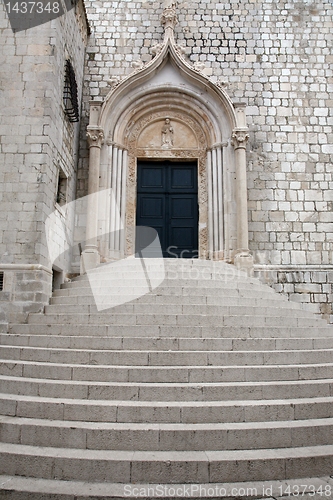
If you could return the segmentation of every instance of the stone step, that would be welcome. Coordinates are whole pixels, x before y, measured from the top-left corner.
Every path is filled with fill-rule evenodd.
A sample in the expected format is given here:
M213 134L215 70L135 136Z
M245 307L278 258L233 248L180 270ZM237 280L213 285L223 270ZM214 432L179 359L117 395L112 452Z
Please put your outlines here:
M251 365L292 365L333 363L333 349L287 350L244 351L230 350L223 351L197 350L175 350L171 351L159 350L128 350L124 349L116 350L70 349L61 349L23 346L0 346L0 356L2 360L38 362L44 362L77 365L91 365L97 368L101 365L125 365L137 367L142 366L160 367L165 366L198 366L221 367Z
M158 484L138 483L127 485L119 483L66 481L35 478L26 478L18 476L1 475L0 480L0 488L2 500L86 500L90 499L117 500L123 499L136 500L144 495L151 500L172 500L177 497L198 499L200 494L200 500L221 500L232 500L237 496L246 500L258 498L271 498L281 499L290 492L300 492L305 499L330 497L333 489L333 481L330 476L305 478L301 481L289 479L262 481L211 483L200 484L196 483L188 484Z
M200 268L219 269L228 272L238 273L240 275L246 276L245 272L240 270L232 264L219 260L209 260L194 258L187 259L177 258L159 258L161 257L153 258L147 257L142 259L133 256L122 260L101 264L95 269L104 269L114 265L116 269L126 268L127 271L132 265L135 269L140 262L140 266L144 265L150 267L154 267L168 269L180 268L189 269L193 267ZM118 263L121 262L121 267ZM80 276L76 277L80 279Z
M0 375L41 379L49 379L63 381L89 381L117 383L176 383L242 382L259 381L313 380L333 378L333 364L329 363L274 365L270 364L264 365L251 365L247 366L241 365L227 366L223 365L211 366L194 365L188 366L147 366L131 364L129 360L124 359L129 363L127 365L119 364L112 366L101 366L77 364L55 363L47 363L32 361L7 360L0 362ZM120 364L123 360L117 360Z
M286 297L279 295L269 298L261 299L229 296L203 295L154 295L150 293L142 296L138 299L128 302L128 304L141 304L158 305L170 305L174 304L191 305L236 306L240 307L244 306L271 307L285 307L302 311L302 305L296 302L288 301ZM84 295L55 295L56 290L50 300L50 305L56 305L60 304L65 305L94 305L95 301L92 294ZM125 304L127 297L121 297Z
M191 315L195 314L223 316L224 315L251 315L270 316L287 315L292 318L299 317L309 318L313 319L313 314L308 311L304 311L288 307L288 303L284 305L267 306L264 304L256 306L234 305L229 306L221 305L209 305L205 304L201 305L197 304L190 305L174 304L154 304L129 303L116 306L112 309L112 315L117 314L150 314L152 313L160 315L168 314L173 315L178 314ZM62 305L49 305L45 307L44 312L47 316L57 314L80 314L85 315L96 314L98 311L97 306L93 304L79 305ZM103 311L103 314L110 314L110 312Z
M52 322L43 324L11 324L8 331L12 334L27 335L31 334L38 335L61 335L104 336L115 337L119 336L128 337L136 337L149 336L153 337L202 338L229 338L233 337L240 338L280 338L299 337L314 338L314 329L317 336L332 338L332 326L316 326L315 328L307 327L285 327L279 326L273 327L268 325L251 327L249 326L189 326L161 325L123 325L91 324L53 324Z
M230 265L226 266L212 266L210 262L202 264L202 262L189 265L165 265L146 261L144 265L135 263L131 266L127 260L126 265L102 265L92 271L87 275L77 276L70 280L72 282L81 282L100 279L101 280L117 278L145 278L146 272L149 278L182 279L210 279L221 280L225 279L250 283L258 283L262 284L258 277L250 276L243 272L238 271L235 267Z
M100 423L56 420L48 421L44 419L0 417L1 439L3 443L19 444L31 446L63 448L74 448L80 450L103 450L174 451L237 450L279 448L306 446L333 445L333 418L284 421L230 423L178 424L154 423Z
M172 383L150 382L108 382L42 379L14 376L8 376L0 375L1 389L2 393L47 397L97 400L113 400L161 401L222 401L309 398L316 397L330 397L333 393L333 379L326 378L315 380L255 381L247 382L204 382L182 383L176 382Z
M241 477L246 481L254 481L308 477L310 475L318 476L330 474L333 466L333 445L328 445L273 449L206 451L140 451L80 450L79 455L77 449L30 446L4 443L0 447L0 473L4 475L17 475L18 470L21 476L37 477L47 479L86 481L115 481L130 484L143 482L154 483L211 483L227 481L237 481Z
M145 266L145 270L142 266L136 267L129 267L122 269L113 267L113 271L110 273L110 266L102 267L91 272L87 275L78 276L66 281L64 284L79 283L100 282L122 280L150 280L157 283L162 280L167 281L190 281L195 282L214 281L224 283L237 283L251 285L258 285L265 287L270 286L261 281L258 277L250 276L246 274L239 273L233 269L222 269L212 268L208 265L203 267L190 267L186 269L182 267L174 268L151 266Z
M243 289L235 288L229 288L222 289L218 287L197 287L193 285L185 287L179 286L170 286L166 287L160 286L148 294L151 295L157 295L192 296L213 296L226 297L256 298L265 300L267 298L275 298L279 300L272 289L248 289L244 287ZM117 289L113 288L111 293L109 289L105 290L101 289L100 294L98 293L93 294L90 287L68 287L61 289L55 290L53 294L55 297L60 296L90 296L93 298L101 295L102 298L107 293L116 297L120 296L129 300L135 293L139 297L144 294L148 293L149 290L142 287L122 287L118 285Z
M189 483L257 480L294 477L331 473L333 462L333 328L256 280L238 272L233 266L200 261L151 260L144 263L151 279L165 278L162 284L149 293L141 261L130 259L112 266L108 264L94 271L93 293L87 276L79 277L56 291L44 314L31 314L27 325L10 325L10 334L1 335L0 393L0 429L2 440L0 447L0 473L9 477L24 476L43 481L75 481L121 483ZM102 309L118 303L114 309Z
M251 327L287 327L291 328L298 327L314 327L327 325L326 321L313 317L304 317L298 316L294 317L284 316L253 315L247 314L241 315L235 314L231 315L195 314L185 314L181 313L177 314L155 314L135 313L131 314L121 313L113 313L99 313L83 314L67 313L49 314L31 313L28 318L28 324L63 324L124 325L174 325L175 327L182 326L231 326L242 327L246 326Z
M115 262L102 264L95 268L93 273L105 275L105 270L112 269L112 275L128 274L130 272L142 272L143 267L152 271L170 273L180 272L195 275L200 272L204 275L207 273L222 274L229 274L241 278L248 278L247 273L238 269L234 265L221 261L216 261L200 259L184 259L162 258L164 259L147 258L143 260L135 258L128 258L128 259ZM87 275L78 275L72 279L78 281L87 279ZM257 279L254 276L249 279Z
M155 289L173 287L179 288L194 287L203 289L218 288L222 290L236 289L243 290L258 290L272 295L276 292L270 287L263 284L258 280L245 279L241 280L230 276L223 276L217 280L209 276L206 278L192 279L188 279L180 277L170 278L165 278L161 284ZM147 280L145 276L139 277L134 275L114 276L107 276L99 276L98 279L87 279L83 281L74 281L66 282L61 285L61 289L91 287L91 284L98 286L102 289L121 289L127 287L133 288L147 287Z
M74 335L64 336L60 336L24 334L0 334L0 345L15 346L23 346L57 349L120 350L147 350L154 351L158 350L173 351L185 351L189 350L196 351L206 350L211 351L244 351L301 350L324 349L333 349L333 336L320 338L245 338L212 338L208 337L204 338L153 337L148 335L144 337L105 337Z
M164 402L112 400L88 400L57 398L17 394L0 394L1 411L3 415L29 418L88 422L149 423L225 423L279 421L284 420L299 420L332 418L332 410L333 396L322 397L279 399L228 401L168 401Z

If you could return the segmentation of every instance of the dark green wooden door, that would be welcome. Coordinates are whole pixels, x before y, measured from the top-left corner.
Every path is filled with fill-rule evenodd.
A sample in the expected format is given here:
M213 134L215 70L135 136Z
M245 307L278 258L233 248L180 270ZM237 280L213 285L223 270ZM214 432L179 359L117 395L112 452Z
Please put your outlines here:
M136 225L152 227L157 231L162 248L163 256L167 258L173 257L194 258L198 257L198 207L197 166L196 162L159 162L139 161L138 166L137 218Z

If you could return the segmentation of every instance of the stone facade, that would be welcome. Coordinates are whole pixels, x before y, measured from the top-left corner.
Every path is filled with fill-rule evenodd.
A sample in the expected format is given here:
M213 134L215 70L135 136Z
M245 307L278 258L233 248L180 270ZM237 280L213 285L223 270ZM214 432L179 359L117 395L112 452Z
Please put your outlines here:
M235 103L245 102L248 132L247 157L247 175L249 248L254 258L254 272L277 289L332 321L333 223L333 110L333 71L332 67L333 7L331 2L247 0L212 3L206 1L176 2L177 21L174 30L175 40L188 63L205 76ZM46 277L42 289L23 296L13 295L13 279L6 267L4 292L0 292L5 300L23 301L38 309L45 298L33 294L49 292L50 273L43 223L56 206L54 202L59 166L69 178L67 202L75 198L80 198L88 193L89 153L86 131L89 121L89 102L93 99L104 102L115 85L153 60L165 33L160 20L164 9L171 2L89 1L85 3L91 31L86 50L84 80L82 84L85 35L75 17L82 6L49 24L13 35L4 15L1 22L3 36L4 100L1 127L1 161L5 167L1 172L3 233L0 245L1 262L7 265L39 265L45 267L24 272L41 273ZM78 127L65 121L61 107L64 63L67 51L74 63L80 93L83 87L81 134L77 169L76 144ZM58 271L79 272L79 250L76 246L70 262L59 263ZM85 227L77 227L77 241L83 241ZM236 193L229 194L228 206L232 206ZM102 170L100 188L107 173ZM5 222L9 213L10 225ZM13 81L11 74L19 75Z
M45 218L56 209L62 218L67 216L57 201L57 192L60 172L65 179L66 202L72 200L75 195L79 123L70 123L65 115L63 99L65 60L70 59L75 69L79 100L81 99L87 27L83 3L79 4L65 15L45 24L14 34L10 27L3 3L0 7L1 13L1 106L0 131L1 135L0 154L0 214L2 230L0 234L0 271L4 273L4 286L0 292L1 310L0 322L10 321L14 318L25 322L28 312L41 310L51 294L52 271L45 236ZM69 268L64 261L61 268L54 268L61 273Z
M249 245L255 259L255 272L279 290L289 294L293 300L309 303L315 312L325 311L326 318L331 314L332 290L332 235L333 231L332 132L333 119L332 104L333 77L332 72L333 7L331 2L249 2L245 0L225 4L205 2L177 2L178 23L175 28L176 43L182 44L188 60L199 65L214 83L221 82L232 100L245 102L249 130L247 179L248 189ZM137 65L149 63L154 56L154 46L162 41L163 29L160 22L163 6L161 2L103 2L103 5L86 1L92 32L87 49L87 66L84 107L88 115L88 101L92 98L105 98L109 91L110 79L129 75ZM83 142L79 170L78 193L85 194L87 187L87 153ZM288 285L281 283L282 275L286 277ZM315 286L317 293L310 291Z

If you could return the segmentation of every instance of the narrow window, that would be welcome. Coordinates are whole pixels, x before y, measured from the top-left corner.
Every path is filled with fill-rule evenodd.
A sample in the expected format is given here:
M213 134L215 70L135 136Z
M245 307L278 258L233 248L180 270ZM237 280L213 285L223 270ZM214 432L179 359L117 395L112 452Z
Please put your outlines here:
M70 122L79 122L79 110L78 101L77 86L74 69L69 59L67 59L65 66L65 76L63 96L63 100L64 104L65 112Z
M65 205L67 201L67 194L68 180L66 175L62 169L61 168L59 169L58 180L57 191L56 202L61 206Z
M4 272L0 272L0 291L3 291L4 285Z

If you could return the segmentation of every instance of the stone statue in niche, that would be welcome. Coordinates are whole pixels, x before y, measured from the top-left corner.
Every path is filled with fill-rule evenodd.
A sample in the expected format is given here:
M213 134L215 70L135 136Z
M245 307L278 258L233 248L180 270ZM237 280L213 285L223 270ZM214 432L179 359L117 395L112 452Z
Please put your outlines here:
M165 123L162 128L161 135L161 144L163 148L171 148L173 145L173 137L174 131L169 118L165 118Z

